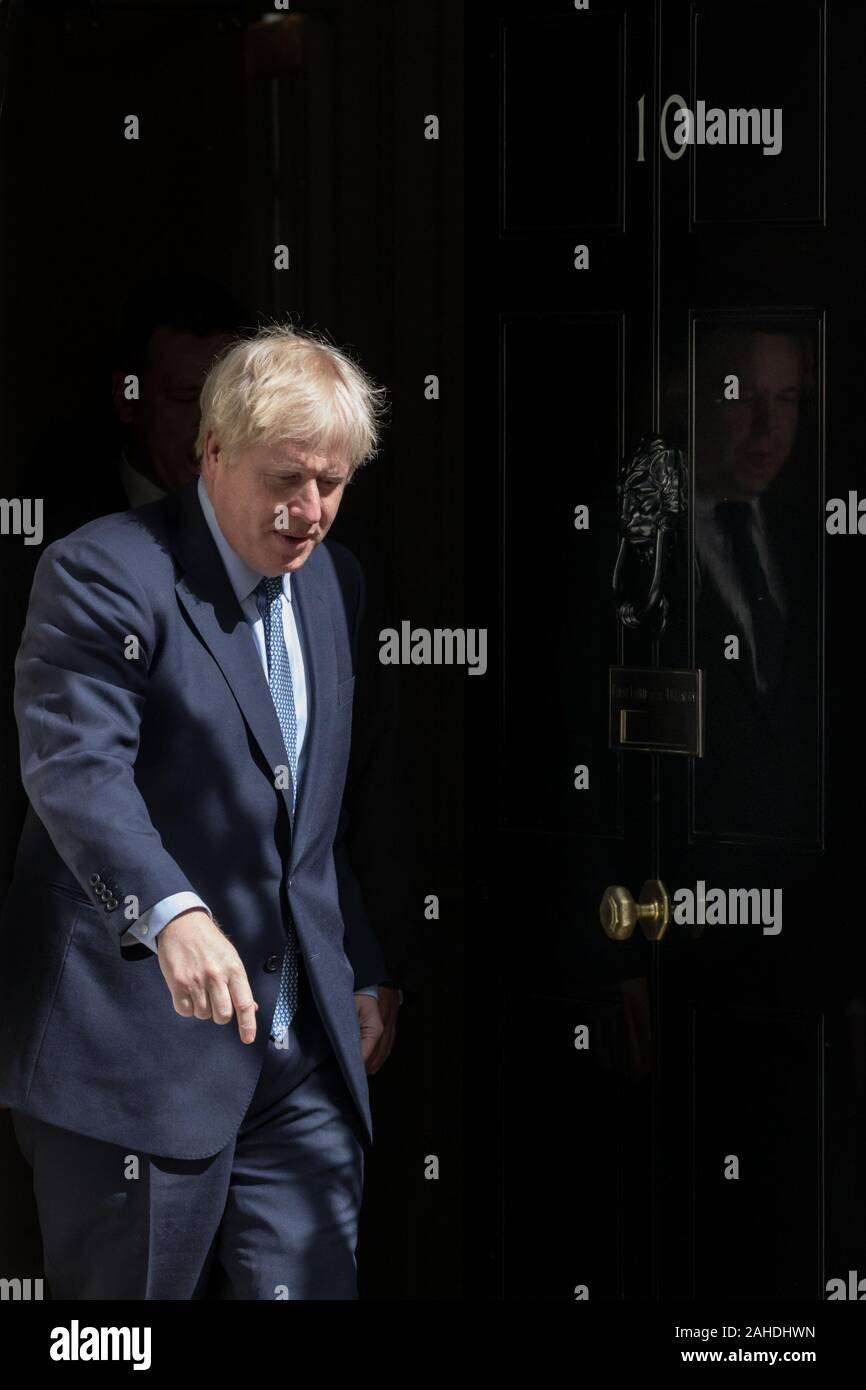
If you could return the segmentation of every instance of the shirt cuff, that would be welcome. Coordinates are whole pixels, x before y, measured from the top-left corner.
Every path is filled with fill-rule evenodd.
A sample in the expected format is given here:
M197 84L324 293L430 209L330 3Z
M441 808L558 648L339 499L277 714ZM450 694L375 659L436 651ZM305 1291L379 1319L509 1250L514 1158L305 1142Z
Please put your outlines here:
M378 988L374 986L360 988L354 991L355 994L367 994L379 998L378 992ZM403 1004L404 995L402 989L397 988L398 998L398 1007ZM392 985L388 987L394 988Z
M161 929L182 912L195 908L202 910L211 915L209 908L194 892L184 891L169 896L138 917L121 939L121 946L128 946L143 942L156 954L157 950L156 938Z

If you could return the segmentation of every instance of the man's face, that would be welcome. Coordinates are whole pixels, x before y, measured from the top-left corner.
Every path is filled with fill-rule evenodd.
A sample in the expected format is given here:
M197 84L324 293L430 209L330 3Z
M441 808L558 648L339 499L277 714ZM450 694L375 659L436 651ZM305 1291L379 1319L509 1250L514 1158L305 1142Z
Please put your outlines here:
M348 464L340 456L315 455L290 442L252 445L236 453L229 463L211 430L205 436L201 472L223 536L236 552L252 569L269 578L299 569L327 533L336 516L349 474Z
M698 419L696 467L700 489L715 496L745 501L760 496L780 472L792 452L797 433L802 382L801 353L795 338L761 332L742 332L710 347L701 376L702 383ZM723 399L724 377L732 373L739 378L739 400Z
M205 378L219 352L233 339L227 334L200 338L159 326L151 336L146 363L139 385L140 397L137 402L125 402L122 397L122 373L115 373L115 401L119 416L130 425L128 452L134 465L166 492L171 492L196 476L198 469L194 446L199 424L199 397Z

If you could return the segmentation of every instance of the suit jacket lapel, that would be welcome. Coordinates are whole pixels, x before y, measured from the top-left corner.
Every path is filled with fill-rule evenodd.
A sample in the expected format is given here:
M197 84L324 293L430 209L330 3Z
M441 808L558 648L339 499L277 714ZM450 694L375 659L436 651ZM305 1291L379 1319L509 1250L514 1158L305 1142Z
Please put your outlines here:
M276 769L288 763L281 729L269 687L261 666L253 638L204 518L193 481L170 496L166 502L172 547L183 571L176 583L177 594L190 620L213 657L234 695L245 720L265 759L276 789ZM291 787L279 789L284 798L294 838L294 822Z
M321 566L324 558L318 545L303 566L293 573L291 581L292 606L304 658L307 693L308 716L303 749L304 762L293 829L292 862L296 864L310 827L320 822L317 813L319 799L332 791L327 779L326 730L335 713L338 667L332 616L321 580Z
M717 660L723 634L739 631L739 620L725 597L720 591L713 576L708 572L703 575L702 593L695 619L696 626L700 626L705 639L719 644L719 649L712 652ZM741 631L741 660L729 663L730 674L739 685L745 698L756 717L763 725L771 726L773 705L778 691L778 684L768 699L760 696L754 682L751 666L751 657L744 635ZM710 676L706 697L711 700L712 680Z
M189 618L221 670L264 757L275 785L277 768L287 766L288 758L270 688L261 666L256 646L204 517L193 481L166 499L171 544L183 571L176 583L177 594ZM326 793L326 731L336 712L338 667L334 623L322 578L322 566L327 562L317 546L305 564L291 575L292 606L304 658L307 693L308 717L303 749L304 761L296 815L293 811L291 786L281 789L292 828L292 862L297 862L308 827L317 824L317 800Z

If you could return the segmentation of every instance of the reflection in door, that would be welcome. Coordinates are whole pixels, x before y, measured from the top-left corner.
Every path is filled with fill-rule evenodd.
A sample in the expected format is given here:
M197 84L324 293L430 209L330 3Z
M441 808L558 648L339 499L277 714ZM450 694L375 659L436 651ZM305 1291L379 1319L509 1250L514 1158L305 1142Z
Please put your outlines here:
M819 837L819 621L821 512L816 507L819 457L814 399L815 328L793 322L695 324L695 602L696 664L707 672L706 755L695 763L694 831L703 835L782 839L814 843Z

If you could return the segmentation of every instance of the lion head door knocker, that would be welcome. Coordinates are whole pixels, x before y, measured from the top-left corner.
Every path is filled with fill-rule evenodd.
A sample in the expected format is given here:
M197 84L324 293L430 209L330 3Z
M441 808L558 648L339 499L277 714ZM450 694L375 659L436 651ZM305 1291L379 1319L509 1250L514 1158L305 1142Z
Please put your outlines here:
M653 636L660 637L665 630L669 605L664 590L665 576L680 517L687 509L687 470L685 456L681 450L668 447L658 434L641 438L636 449L621 465L617 490L619 511L619 548L613 576L613 593L620 622L630 628L648 626Z

